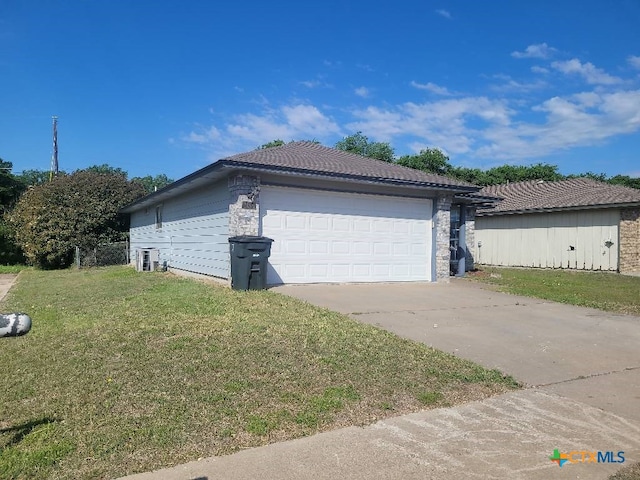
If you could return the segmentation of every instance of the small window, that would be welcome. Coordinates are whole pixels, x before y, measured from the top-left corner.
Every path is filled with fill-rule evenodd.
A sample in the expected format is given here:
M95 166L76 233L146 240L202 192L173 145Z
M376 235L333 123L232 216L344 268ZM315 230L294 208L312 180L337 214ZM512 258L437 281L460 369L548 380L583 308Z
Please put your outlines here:
M155 212L155 217L156 229L161 229L162 227L162 206L160 205L156 207Z

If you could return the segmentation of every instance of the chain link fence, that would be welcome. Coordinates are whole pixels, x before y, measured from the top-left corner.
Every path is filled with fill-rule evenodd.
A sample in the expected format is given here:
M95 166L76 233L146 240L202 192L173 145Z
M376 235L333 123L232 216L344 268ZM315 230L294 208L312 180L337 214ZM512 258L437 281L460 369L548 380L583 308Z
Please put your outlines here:
M85 268L105 266L116 265L125 265L129 263L129 241L123 241L99 245L91 248L81 247L76 247L75 254L75 263L78 268Z

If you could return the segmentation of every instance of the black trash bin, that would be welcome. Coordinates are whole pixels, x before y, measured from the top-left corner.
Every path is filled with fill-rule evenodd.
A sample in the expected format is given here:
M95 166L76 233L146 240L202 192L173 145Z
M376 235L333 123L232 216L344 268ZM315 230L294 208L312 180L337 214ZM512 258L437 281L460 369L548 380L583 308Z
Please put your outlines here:
M236 290L257 290L266 288L267 274L267 260L270 255L272 239L266 237L256 236L236 236L229 238L231 259L231 272L232 288Z

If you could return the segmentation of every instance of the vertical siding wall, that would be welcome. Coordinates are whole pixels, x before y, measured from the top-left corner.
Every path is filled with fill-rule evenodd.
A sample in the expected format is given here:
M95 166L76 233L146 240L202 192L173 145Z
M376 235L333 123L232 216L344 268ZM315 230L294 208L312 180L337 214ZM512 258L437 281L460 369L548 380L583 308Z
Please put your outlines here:
M559 212L539 214L522 214L476 217L475 243L474 248L476 262L489 265L552 268L565 268L587 270L618 270L618 229L620 215L618 210L607 210L588 210L576 212Z
M169 200L162 204L162 228L156 228L155 206L131 214L131 258L135 259L135 248L158 248L160 252L160 263L166 261L170 267L219 277L228 278L230 269L228 237L229 227L229 192L226 183L220 182L214 185Z

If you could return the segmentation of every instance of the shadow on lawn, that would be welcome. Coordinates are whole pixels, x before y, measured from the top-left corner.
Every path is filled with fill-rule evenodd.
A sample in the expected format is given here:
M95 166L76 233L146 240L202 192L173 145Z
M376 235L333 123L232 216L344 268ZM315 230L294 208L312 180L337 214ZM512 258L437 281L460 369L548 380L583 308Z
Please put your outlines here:
M21 425L3 428L0 429L0 435L12 432L15 432L12 437L0 450L14 446L19 443L36 428L42 425L45 425L57 422L59 420L46 417L41 419L28 422Z

